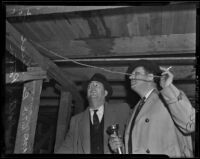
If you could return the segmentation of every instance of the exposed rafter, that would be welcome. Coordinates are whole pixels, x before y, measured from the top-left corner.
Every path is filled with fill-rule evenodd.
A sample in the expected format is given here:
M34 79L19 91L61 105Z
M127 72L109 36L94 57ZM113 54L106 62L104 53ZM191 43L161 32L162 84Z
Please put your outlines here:
M126 6L21 6L17 5L19 6L7 6L6 11L6 17L12 17L23 16L40 15L50 14L59 13L66 13L80 11L100 10L105 9L110 9L119 8L128 7Z
M62 71L60 69L57 65L47 58L43 56L33 47L31 43L28 42L9 22L6 22L6 49L10 52L17 58L21 60L24 64L28 65L30 60L32 60L38 63L41 68L46 71L48 76L56 80L64 89L71 92L76 102L76 111L78 112L83 110L83 102L81 97L76 86L73 82L69 80L68 76ZM28 60L24 60L24 56L28 58Z

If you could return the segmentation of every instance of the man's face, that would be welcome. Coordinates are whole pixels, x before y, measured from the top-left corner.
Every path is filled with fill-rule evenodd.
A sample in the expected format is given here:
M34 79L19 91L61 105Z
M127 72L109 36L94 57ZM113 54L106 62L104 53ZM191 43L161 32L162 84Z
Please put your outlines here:
M131 85L131 89L136 91L139 90L140 90L145 87L147 83L151 80L153 79L149 79L149 74L145 72L144 68L142 67L136 67L131 74L133 74L129 77Z
M96 100L100 102L105 101L105 98L107 94L107 92L104 87L103 84L97 81L92 81L88 86L87 92L87 96L89 100Z

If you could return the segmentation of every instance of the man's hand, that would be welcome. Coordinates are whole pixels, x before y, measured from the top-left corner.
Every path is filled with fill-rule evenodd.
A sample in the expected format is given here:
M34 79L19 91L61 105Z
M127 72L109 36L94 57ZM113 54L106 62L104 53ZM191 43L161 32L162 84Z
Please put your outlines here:
M119 137L113 134L111 136L110 134L109 140L109 144L112 150L112 151L117 152L117 149L120 147L124 148L123 142L121 137L119 135Z
M164 72L160 75L162 75L160 81L160 85L163 89L164 88L168 86L172 83L174 75L173 77L173 74L169 71L170 67L169 68L165 68L161 67L159 68Z

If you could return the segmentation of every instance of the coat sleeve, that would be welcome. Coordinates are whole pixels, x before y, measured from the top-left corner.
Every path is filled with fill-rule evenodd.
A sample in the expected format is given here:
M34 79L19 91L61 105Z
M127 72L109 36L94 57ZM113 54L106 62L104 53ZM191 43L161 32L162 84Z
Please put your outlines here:
M61 145L55 152L55 153L62 154L74 153L74 142L75 126L75 119L76 118L72 117L70 123L70 127L68 132L65 138L65 139Z
M188 98L186 97L185 93L179 90L172 84L170 85L162 90L161 89L161 93L165 100L171 113L172 117L174 121L181 130L185 133L189 133L194 132L195 128L195 110L192 106Z

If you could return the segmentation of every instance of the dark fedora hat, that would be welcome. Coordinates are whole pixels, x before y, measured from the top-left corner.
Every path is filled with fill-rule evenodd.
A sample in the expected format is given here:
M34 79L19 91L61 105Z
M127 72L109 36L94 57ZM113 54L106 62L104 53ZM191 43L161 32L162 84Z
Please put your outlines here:
M107 102L111 96L113 92L112 88L109 83L106 77L103 75L99 73L95 73L90 79L90 80L86 82L83 86L83 89L86 93L87 91L88 86L92 81L96 81L102 83L105 89L106 90L108 91L108 95L106 97Z

